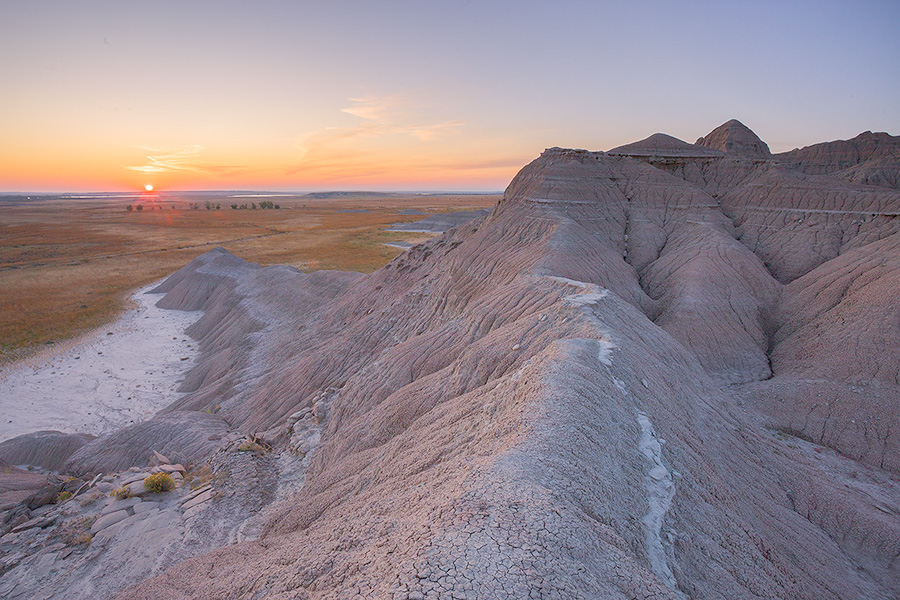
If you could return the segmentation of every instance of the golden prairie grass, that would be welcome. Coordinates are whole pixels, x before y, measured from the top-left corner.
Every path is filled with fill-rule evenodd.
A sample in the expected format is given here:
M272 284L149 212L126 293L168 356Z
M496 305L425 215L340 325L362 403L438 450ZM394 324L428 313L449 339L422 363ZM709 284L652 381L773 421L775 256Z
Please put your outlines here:
M423 241L429 234L383 232L390 223L420 220L422 216L396 214L401 209L416 209L430 213L490 207L499 196L441 196L401 195L370 198L306 199L299 197L283 203L280 210L232 210L220 199L221 210L189 209L187 200L167 199L142 211L126 212L124 202L98 201L89 202L53 201L0 207L3 218L0 224L0 365L31 355L50 344L69 339L113 320L125 306L129 291L167 276L197 256L219 245L244 259L265 265L291 264L305 271L332 269L374 272L402 251L382 244L392 241Z

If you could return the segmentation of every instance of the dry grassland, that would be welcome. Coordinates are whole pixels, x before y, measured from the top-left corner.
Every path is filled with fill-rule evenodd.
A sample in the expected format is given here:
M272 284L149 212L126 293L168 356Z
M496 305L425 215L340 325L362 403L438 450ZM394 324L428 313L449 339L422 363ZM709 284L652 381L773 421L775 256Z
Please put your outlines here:
M220 246L247 260L264 264L290 264L306 271L334 269L368 272L378 269L402 251L382 244L391 241L422 241L428 234L383 232L390 223L420 220L422 216L396 214L406 208L430 213L481 208L493 205L500 196L399 195L329 199L279 198L280 210L233 210L228 206L237 200L222 198L214 200L222 209L189 209L189 203L198 199L168 198L145 200L145 210L126 212L124 200L49 200L19 204L0 204L0 365L30 355L44 347L75 336L114 319L123 308L129 291L164 277L213 247Z

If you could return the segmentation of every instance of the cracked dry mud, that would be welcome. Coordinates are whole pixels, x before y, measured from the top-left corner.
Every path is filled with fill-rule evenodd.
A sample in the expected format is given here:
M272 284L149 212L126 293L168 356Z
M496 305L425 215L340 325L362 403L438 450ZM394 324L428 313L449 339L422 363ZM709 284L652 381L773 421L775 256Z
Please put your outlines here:
M260 268L218 249L199 257L160 286L163 308L205 311L187 332L200 342L200 358L181 386L185 395L152 420L87 443L68 459L67 469L78 474L128 469L161 445L179 460L235 465L227 485L242 489L241 472L261 493L216 506L211 515L239 514L196 547L124 581L111 571L105 580L119 598L317 598L672 598L890 599L900 596L900 324L895 290L900 289L900 192L888 185L859 185L845 170L882 165L900 140L878 138L879 150L862 154L854 144L776 155L744 125L732 120L691 145L662 134L605 153L552 148L519 172L492 213L414 247L375 273L302 272L286 267ZM238 455L224 443L240 432L268 452ZM817 173L810 162L829 159L841 168ZM63 591L47 583L45 597L62 597Z

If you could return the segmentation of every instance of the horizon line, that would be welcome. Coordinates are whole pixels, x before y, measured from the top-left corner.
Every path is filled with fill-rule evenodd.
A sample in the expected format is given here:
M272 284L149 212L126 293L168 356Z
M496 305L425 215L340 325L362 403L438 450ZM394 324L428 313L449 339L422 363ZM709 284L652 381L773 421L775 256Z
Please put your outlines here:
M218 194L241 193L251 193L255 195L268 194L274 196L302 196L312 194L380 194L384 195L397 194L454 194L477 195L491 195L504 193L504 189L488 190L466 189L427 189L405 190L340 189L296 190L237 189L196 189L174 190L154 190L150 192L137 190L101 190L39 191L7 190L0 190L0 196L47 196L90 195L104 196L115 195L142 196L159 196L169 194L196 194L213 193Z

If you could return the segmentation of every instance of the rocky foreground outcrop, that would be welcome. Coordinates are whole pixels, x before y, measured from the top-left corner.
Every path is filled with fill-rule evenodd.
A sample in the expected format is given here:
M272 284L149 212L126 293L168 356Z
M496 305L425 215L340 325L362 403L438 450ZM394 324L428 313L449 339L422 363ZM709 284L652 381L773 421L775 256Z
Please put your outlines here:
M551 148L517 175L492 214L417 245L372 275L325 272L305 274L283 267L259 268L218 249L195 260L164 283L165 307L207 311L191 331L204 351L184 386L187 396L156 419L195 412L167 442L172 455L183 438L196 464L207 461L225 477L211 495L211 514L225 514L225 499L245 471L270 492L251 506L267 508L252 522L231 522L230 546L204 538L201 550L171 554L148 580L121 582L121 598L770 598L801 599L894 598L900 595L900 311L900 193L887 187L863 186L780 162L750 130L730 121L693 145L661 134L608 153ZM84 444L69 461L87 465L92 449L128 448L119 470L154 450L153 420L141 428ZM232 442L242 432L268 452L237 454ZM204 438L194 421L216 425Z

